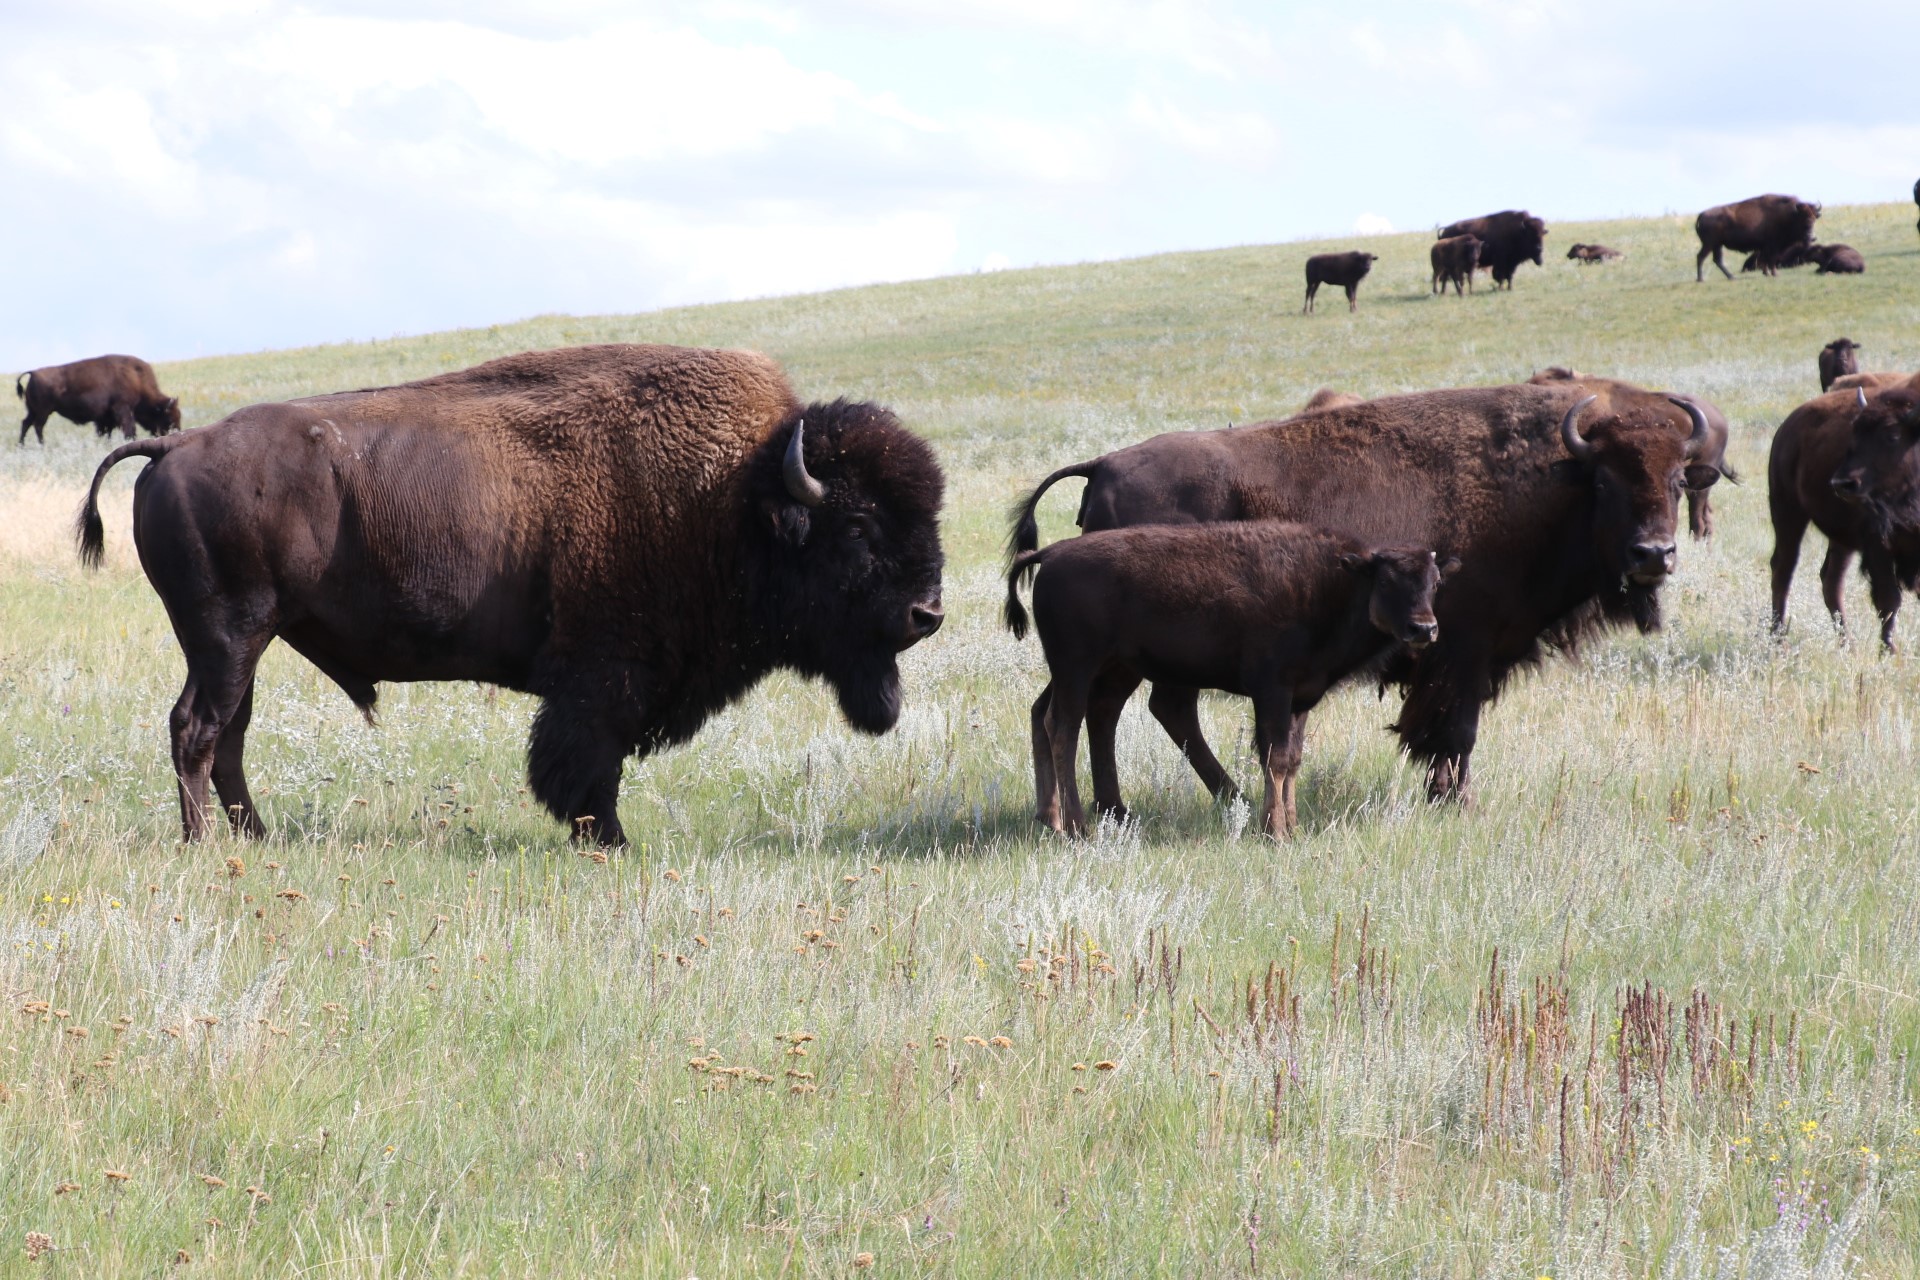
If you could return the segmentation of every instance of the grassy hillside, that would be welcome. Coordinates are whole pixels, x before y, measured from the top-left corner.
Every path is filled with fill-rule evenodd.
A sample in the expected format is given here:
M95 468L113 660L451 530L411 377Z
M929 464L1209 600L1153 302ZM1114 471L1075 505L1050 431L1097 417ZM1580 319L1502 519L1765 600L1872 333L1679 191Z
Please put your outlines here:
M1764 450L1774 424L1816 389L1815 352L1842 333L1866 344L1864 367L1920 369L1920 248L1909 205L1828 209L1820 235L1864 250L1867 276L1693 281L1689 219L1559 225L1511 294L1430 298L1424 234L1381 238L1359 313L1298 311L1310 244L1252 247L619 317L539 319L485 330L162 365L193 426L255 401L409 379L523 349L608 340L753 346L783 360L803 395L882 398L938 446L950 476L948 628L905 658L910 710L883 740L850 734L819 687L776 677L682 749L628 770L622 814L640 846L603 862L577 855L523 793L528 699L462 686L386 687L377 731L307 665L279 648L263 664L249 762L274 839L181 848L164 730L182 664L125 534L132 465L108 482L108 568L81 575L67 529L102 446L62 421L44 448L0 448L0 1212L0 1274L23 1273L27 1231L60 1249L31 1265L70 1275L161 1273L183 1254L209 1274L1055 1275L1634 1276L1913 1274L1920 1231L1920 907L1914 668L1874 653L1864 590L1849 588L1861 642L1845 645L1825 625L1808 556L1787 640L1766 635ZM1139 821L1072 845L1033 828L1025 708L1045 678L1037 651L997 627L1004 507L1048 469L1154 433L1283 415L1324 384L1367 394L1518 379L1552 362L1708 396L1730 414L1742 487L1719 487L1720 536L1683 549L1663 634L1615 637L1518 685L1484 718L1472 811L1432 810L1383 729L1392 709L1358 688L1331 698L1311 727L1300 840L1276 847L1202 793L1139 703L1122 723L1121 778ZM1202 707L1230 770L1253 782L1245 708L1221 697ZM1559 257L1577 239L1623 248L1622 263L1581 269ZM1043 507L1048 537L1070 534L1076 485Z

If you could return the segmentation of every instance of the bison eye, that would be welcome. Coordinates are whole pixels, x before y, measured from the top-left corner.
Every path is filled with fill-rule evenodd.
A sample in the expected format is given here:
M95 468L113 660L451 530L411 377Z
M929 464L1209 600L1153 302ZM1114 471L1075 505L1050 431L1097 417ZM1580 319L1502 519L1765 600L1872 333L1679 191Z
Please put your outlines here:
M865 537L865 531L861 525L857 523L852 523L847 526L846 530L847 536L851 539L858 540Z

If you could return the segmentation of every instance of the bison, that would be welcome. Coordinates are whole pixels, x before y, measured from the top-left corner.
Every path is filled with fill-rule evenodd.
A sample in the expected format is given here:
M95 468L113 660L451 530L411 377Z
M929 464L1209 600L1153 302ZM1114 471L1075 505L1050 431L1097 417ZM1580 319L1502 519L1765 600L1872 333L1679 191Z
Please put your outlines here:
M1306 402L1300 412L1304 414L1317 412L1322 410L1343 407L1364 402L1362 397L1349 393L1336 391L1331 388L1324 387L1315 391Z
M137 424L156 436L180 429L179 401L161 393L154 371L146 361L128 355L106 355L31 371L16 378L16 393L26 404L18 442L23 446L29 429L44 445L44 426L55 412L78 425L94 424L98 436L106 436L118 428L126 439L134 439Z
M1599 244L1576 243L1568 250L1567 258L1583 265L1590 265L1618 260L1623 256L1621 251Z
M1821 389L1823 393L1831 389L1836 379L1859 371L1854 352L1862 348L1848 337L1841 337L1826 345L1818 355L1818 366Z
M126 457L150 458L133 491L133 535L145 574L165 605L187 662L187 681L169 721L184 837L210 833L209 782L240 833L265 832L242 770L257 662L279 638L335 682L371 719L379 681L476 680L530 693L541 700L529 734L527 778L533 795L582 840L625 842L615 803L624 760L688 740L706 719L778 667L826 679L855 728L878 734L896 723L902 696L896 656L940 627L942 472L930 448L878 404L839 402L801 406L777 364L759 354L653 346L608 345L521 354L410 384L252 406L198 431L120 446L100 464L79 519L80 554L89 565L101 560L100 481Z
M1814 251L1817 246L1810 244L1791 244L1774 251L1764 251L1748 254L1741 266L1742 273L1759 272L1764 275L1775 276L1783 269L1795 269L1815 262Z
M1920 206L1920 180L1916 180L1913 190L1913 196L1916 206ZM1920 231L1920 221L1916 221L1916 229Z
M1903 590L1920 585L1920 509L1916 509L1913 486L1920 477L1910 449L1920 433L1920 377L1883 383L1873 375L1853 375L1861 384L1837 388L1797 407L1776 431L1769 456L1769 509L1775 540L1771 558L1772 622L1776 634L1787 629L1789 594L1807 525L1816 526L1829 542L1820 572L1823 599L1837 627L1844 629L1843 587L1846 573L1856 554L1861 558L1873 604L1881 622L1881 643L1890 652Z
M1514 275L1519 265L1530 260L1537 266L1543 264L1544 238L1547 233L1545 221L1522 210L1509 210L1480 217L1462 220L1448 225L1438 233L1438 238L1444 240L1463 235L1472 235L1480 240L1479 265L1489 269L1496 286L1511 289Z
M1308 258L1305 265L1306 289L1303 314L1313 311L1318 288L1324 283L1343 287L1349 304L1350 313L1357 310L1357 289L1360 283L1369 273L1378 255L1359 251L1315 255Z
M1810 260L1816 264L1816 274L1863 274L1865 269L1864 258L1857 250L1847 244L1813 244L1809 250Z
M1713 527L1710 482L1708 487L1687 487L1686 492L1689 534L1696 539L1711 538ZM1695 399L1710 425L1708 449L1714 457L1723 457L1730 426L1723 413L1711 402ZM1572 369L1560 366L1551 366L1531 376L1528 383L1535 385L1550 385L1556 383L1581 384L1592 380ZM1720 473L1732 478L1734 472L1722 463Z
M1813 223L1819 218L1822 206L1787 195L1769 194L1705 210L1697 216L1695 227L1701 246L1696 258L1696 282L1704 281L1704 263L1710 257L1726 278L1733 279L1722 257L1724 249L1758 255L1759 269L1773 275L1769 261L1775 261L1793 246L1811 245L1814 237Z
M1113 766L1114 731L1124 705L1145 678L1231 692L1253 700L1256 750L1266 777L1261 829L1275 838L1291 834L1297 817L1294 791L1307 715L1329 689L1383 657L1395 642L1422 649L1437 637L1432 598L1443 571L1428 548L1369 548L1357 540L1294 523L1259 521L1247 523L1132 527L1093 534L1018 555L1008 569L1005 619L1015 637L1024 637L1028 621L1017 585L1037 571L1032 608L1049 668L1049 694L1033 706L1032 727L1038 822L1074 836L1086 829L1075 769L1081 722L1087 722L1097 808L1123 818L1125 811Z
M1261 519L1302 519L1373 545L1422 545L1463 562L1435 599L1442 637L1425 652L1392 658L1382 677L1407 691L1395 728L1408 752L1427 765L1429 796L1466 798L1481 711L1516 670L1539 662L1546 647L1572 648L1587 634L1630 621L1647 631L1659 625L1659 588L1674 568L1678 494L1685 488L1705 489L1725 470L1706 411L1691 401L1601 378L1579 383L1456 389L1389 397L1298 418L1223 431L1170 433L1051 474L1014 508L1010 550L1015 556L1038 546L1036 507L1048 488L1069 476L1086 478L1078 522L1088 532L1139 525ZM1231 784L1202 737L1193 687L1161 683L1148 706L1216 796Z
M1477 236L1461 235L1437 240L1430 249L1430 262L1432 273L1430 292L1442 295L1450 283L1459 297L1463 291L1472 292L1474 272L1479 268L1482 243Z

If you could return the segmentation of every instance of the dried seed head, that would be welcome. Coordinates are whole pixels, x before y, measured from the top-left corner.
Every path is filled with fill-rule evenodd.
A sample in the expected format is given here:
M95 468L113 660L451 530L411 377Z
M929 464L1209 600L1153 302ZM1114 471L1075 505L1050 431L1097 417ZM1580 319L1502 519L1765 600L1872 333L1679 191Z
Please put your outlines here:
M853 1260L853 1266L857 1269L864 1269L872 1267L875 1261L875 1254L864 1251L856 1254Z
M127 1182L131 1180L131 1174L121 1170L108 1168L102 1172L107 1180L114 1182Z
M25 1236L25 1247L28 1261L36 1261L45 1254L54 1251L53 1239L45 1233L37 1231L28 1231Z
M236 879L242 877L247 872L244 860L237 856L230 856L224 861L229 878Z
M983 1047L988 1043L985 1039L976 1035L968 1035L963 1038L963 1043L970 1046L979 1047Z
M224 1188L228 1185L225 1180L215 1175L203 1174L199 1176L208 1189L219 1189Z
M663 877L668 880L675 882L680 882L683 878L680 872L672 868L668 868L662 872Z
M80 1190L81 1188L80 1184L75 1182L62 1182L56 1186L54 1193L56 1197L65 1195Z
M1013 1041L1008 1037L1003 1035L993 1037L989 1043L996 1048L1007 1049L1012 1047Z
M1111 1060L1102 1060L1094 1063L1094 1069L1103 1072L1109 1072L1117 1069L1117 1063Z

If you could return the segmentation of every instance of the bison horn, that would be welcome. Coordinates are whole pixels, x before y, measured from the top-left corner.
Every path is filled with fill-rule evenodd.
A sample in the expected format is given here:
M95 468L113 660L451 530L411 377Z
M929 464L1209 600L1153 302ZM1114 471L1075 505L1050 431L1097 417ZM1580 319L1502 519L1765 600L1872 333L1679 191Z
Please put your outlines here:
M1669 396L1669 401L1684 410L1692 422L1692 431L1686 442L1686 455L1691 458L1697 455L1698 451L1708 443L1710 432L1710 427L1704 414L1696 404L1689 400L1678 396Z
M793 499L810 508L820 506L825 501L826 491L825 486L808 472L804 458L803 441L804 419L797 421L784 457L783 474L786 487Z
M1864 409L1868 406L1863 387L1855 386L1857 400L1856 403L1858 409Z
M1598 398L1590 395L1580 400L1568 410L1561 425L1561 434L1568 452L1574 459L1585 462L1591 461L1596 453L1595 447L1578 433L1577 420L1581 412Z

